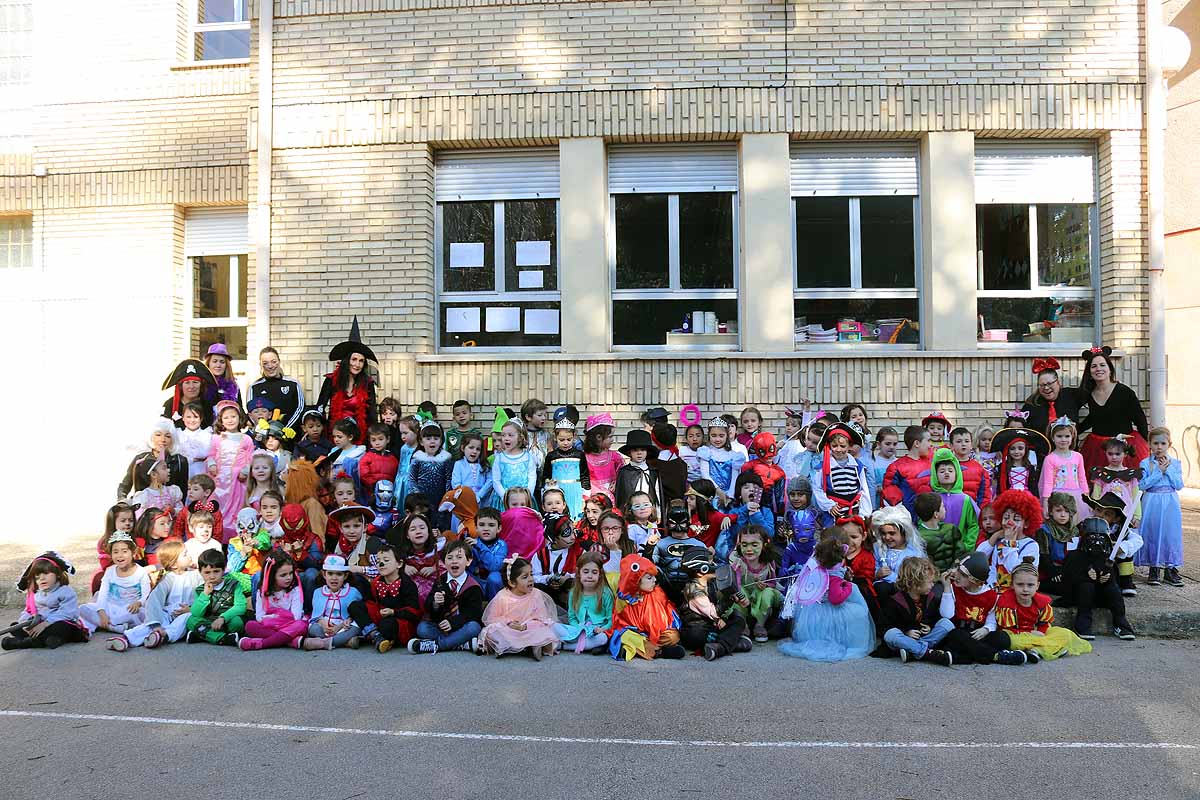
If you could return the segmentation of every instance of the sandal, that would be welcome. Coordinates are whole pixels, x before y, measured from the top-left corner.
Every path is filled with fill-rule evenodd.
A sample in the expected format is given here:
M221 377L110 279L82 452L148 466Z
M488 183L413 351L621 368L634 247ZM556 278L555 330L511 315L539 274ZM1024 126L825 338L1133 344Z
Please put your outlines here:
M125 652L130 647L128 640L123 636L116 636L110 637L106 640L106 649L116 652Z

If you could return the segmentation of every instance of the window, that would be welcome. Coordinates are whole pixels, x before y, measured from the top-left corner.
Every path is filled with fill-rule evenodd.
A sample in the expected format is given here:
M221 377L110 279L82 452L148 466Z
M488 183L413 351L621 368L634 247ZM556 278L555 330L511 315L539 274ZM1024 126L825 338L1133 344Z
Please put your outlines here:
M436 231L435 265L439 286L438 342L441 348L477 347L557 350L561 343L557 240L559 177L557 149L542 148L503 151L456 151L439 154L435 167Z
M24 269L33 267L32 240L32 216L9 216L0 218L0 269Z
M249 58L250 36L250 23L247 6L249 0L196 0L195 23L192 30L194 44L193 57L194 61L244 60Z
M214 343L224 343L235 361L247 360L247 321L246 312L248 285L247 254L249 249L247 212L245 208L198 208L189 210L185 222L185 253L190 268L191 310L189 323L192 353L201 355Z
M0 87L29 86L32 77L33 4L27 0L0 0Z
M737 256L736 222L737 206L737 152L734 144L613 146L609 151L610 228L610 263L613 279L613 320L612 343L615 348L659 347L734 350L738 347Z
M917 284L919 243L918 176L916 146L908 143L795 143L791 153L791 192L793 199L795 269L794 312L795 337L798 345L842 343L919 345L919 300Z
M1095 201L1094 147L1090 143L976 142L977 272L979 332L980 341L1010 343L1092 343L1095 333L1096 206Z

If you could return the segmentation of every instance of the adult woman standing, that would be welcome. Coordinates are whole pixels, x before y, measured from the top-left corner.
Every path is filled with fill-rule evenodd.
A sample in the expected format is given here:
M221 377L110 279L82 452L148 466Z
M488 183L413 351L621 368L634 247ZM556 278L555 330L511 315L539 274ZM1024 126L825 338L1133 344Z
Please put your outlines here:
M214 408L219 401L226 400L231 400L242 406L241 391L233 377L230 355L225 345L218 342L209 347L203 361L209 369L214 379L214 383L208 387L206 394L207 405Z
M1061 368L1059 361L1054 358L1034 359L1032 370L1036 377L1036 389L1025 401L1021 410L1028 413L1024 426L1046 436L1049 425L1060 417L1067 417L1074 421L1079 421L1081 405L1086 404L1087 396L1074 387L1064 387L1059 373Z
M367 360L378 362L372 350L361 342L357 318L355 317L347 340L335 345L329 355L329 360L339 362L333 372L326 374L319 396L317 405L324 410L330 425L342 419L349 418L355 421L358 428L357 444L365 443L367 436L367 426L377 420L376 396L374 383L367 371Z
M284 376L278 351L273 346L266 346L260 352L259 358L261 377L248 386L247 407L256 397L263 396L269 403L271 408L279 410L281 415L280 420L285 428L299 430L299 419L304 407L304 394L299 382Z
M1142 460L1149 456L1147 420L1136 393L1125 384L1118 382L1115 368L1110 358L1111 347L1095 347L1081 353L1086 362L1079 389L1081 395L1090 412L1078 427L1079 433L1090 432L1079 448L1087 470L1107 464L1103 446L1107 440L1119 434L1125 434L1127 443L1134 448L1134 455L1125 457L1126 468L1136 468Z
M194 359L186 359L177 365L171 374L163 383L162 390L174 387L173 396L164 402L162 416L173 421L176 428L183 428L182 412L185 404L194 403L202 407L201 427L210 427L213 421L212 405L205 401L206 388L215 386L216 382L208 367L201 361Z
M148 438L146 448L138 452L131 461L124 476L118 485L117 500L125 500L150 485L149 474L154 464L160 460L166 461L170 474L168 483L178 487L185 498L187 493L187 483L189 475L186 458L178 452L174 426L169 419L160 417L156 420Z

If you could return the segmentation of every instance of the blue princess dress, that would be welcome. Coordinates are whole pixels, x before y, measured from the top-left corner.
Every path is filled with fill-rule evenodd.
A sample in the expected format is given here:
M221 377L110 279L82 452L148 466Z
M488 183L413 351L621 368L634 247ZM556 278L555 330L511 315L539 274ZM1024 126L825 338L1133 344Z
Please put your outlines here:
M850 583L848 596L840 603L830 602L831 579L838 579L839 588L844 592L844 568L839 566L827 571L811 559L789 589L781 616L793 618L791 638L780 642L779 649L784 655L822 662L834 662L864 658L876 647L875 631L868 607L859 589Z
M1178 459L1171 458L1165 475L1152 456L1141 461L1142 476L1140 486L1143 492L1141 499L1141 518L1139 531L1145 543L1135 554L1134 563L1139 566L1162 567L1181 567L1183 562L1183 537L1180 492L1184 484L1181 463Z

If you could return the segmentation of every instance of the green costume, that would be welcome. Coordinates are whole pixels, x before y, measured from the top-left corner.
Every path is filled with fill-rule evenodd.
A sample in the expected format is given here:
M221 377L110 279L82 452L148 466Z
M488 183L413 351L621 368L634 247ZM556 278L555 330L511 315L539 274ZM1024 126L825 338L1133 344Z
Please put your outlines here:
M927 553L929 558L937 568L941 572L956 566L971 551L964 548L962 535L956 526L947 522L943 522L935 529L926 528L924 522L918 522L917 531L925 543Z
M932 455L930 471L930 485L933 491L942 495L945 512L945 521L956 527L961 535L961 545L964 555L971 552L975 549L979 531L978 515L975 502L963 492L963 478L961 465L952 451L947 448L940 448ZM955 478L949 486L940 484L937 477L937 471L940 464L949 464L953 466ZM928 548L931 559L940 564L939 557L945 554L935 554L932 548ZM922 536L928 540L927 532L922 529Z
M188 631L202 630L206 641L216 645L228 634L241 632L244 628L244 620L247 610L247 597L238 578L233 575L226 575L221 583L209 594L205 593L203 584L196 589L196 598L192 604L187 626ZM211 625L219 617L225 621L221 630L212 630Z

